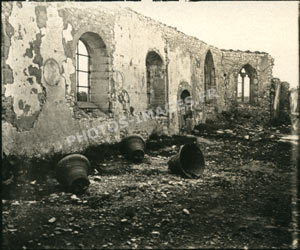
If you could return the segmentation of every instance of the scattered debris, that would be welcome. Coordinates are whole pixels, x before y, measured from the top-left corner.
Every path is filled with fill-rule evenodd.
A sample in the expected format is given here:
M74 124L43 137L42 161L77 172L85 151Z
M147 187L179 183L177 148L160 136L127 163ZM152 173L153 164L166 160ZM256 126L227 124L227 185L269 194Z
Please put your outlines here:
M182 178L168 173L167 163L168 157L174 157L187 144L183 139L178 143L167 138L160 140L162 147L149 151L145 158L151 159L150 165L144 161L140 164L134 164L129 161L124 161L124 157L109 156L95 163L108 168L114 168L115 172L105 172L101 169L98 174L90 177L89 190L81 195L65 192L57 182L48 182L43 183L39 180L35 185L30 184L31 179L27 183L21 182L18 190L29 187L30 192L2 201L3 211L3 229L5 249L21 248L25 245L28 249L35 248L56 249L62 246L66 248L129 248L178 248L185 247L198 248L225 247L234 248L246 245L250 248L264 247L289 248L290 240L287 234L291 232L290 219L290 177L292 170L289 159L291 144L280 141L281 133L277 135L272 127L263 129L245 124L245 126L222 128L223 133L212 132L208 135L194 136L205 157L205 169L200 178ZM91 244L90 237L96 237L104 233L106 237L100 237ZM263 139L254 143L253 137L257 136ZM199 238L199 231L204 232L203 237ZM249 140L244 139L244 135L249 135ZM25 241L17 241L23 237Z

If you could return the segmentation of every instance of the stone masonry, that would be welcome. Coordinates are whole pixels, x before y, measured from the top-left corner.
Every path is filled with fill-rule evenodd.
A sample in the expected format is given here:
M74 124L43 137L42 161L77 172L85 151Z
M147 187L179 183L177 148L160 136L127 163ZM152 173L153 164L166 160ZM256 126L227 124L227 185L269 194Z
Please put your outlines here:
M145 138L155 131L171 135L181 132L185 127L203 123L208 119L216 119L216 114L228 109L237 96L238 75L244 67L250 79L250 105L270 107L270 92L274 60L269 54L262 52L223 50L207 44L195 38L184 34L175 28L165 25L135 12L128 8L110 7L95 3L80 4L73 2L44 3L40 2L2 2L2 36L1 49L2 71L2 124L3 152L7 155L15 155L27 157L42 157L56 152L69 153L85 149L89 145L118 142L123 136L134 133L140 134ZM79 38L89 48L90 78L91 97L89 102L80 102L76 93L76 48ZM126 127L126 121L136 119L140 113L152 108L157 115L159 108L175 105L177 101L188 96L194 101L189 110L160 113L157 119L139 120Z

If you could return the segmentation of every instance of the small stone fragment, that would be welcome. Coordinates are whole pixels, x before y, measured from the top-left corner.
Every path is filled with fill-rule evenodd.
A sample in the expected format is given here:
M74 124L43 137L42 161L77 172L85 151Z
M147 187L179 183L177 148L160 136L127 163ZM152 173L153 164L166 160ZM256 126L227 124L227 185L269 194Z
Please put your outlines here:
M190 214L189 210L187 209L183 209L183 212L188 215Z
M161 233L157 231L152 231L152 234L155 235L159 235Z
M53 217L47 221L52 224L53 223L57 220L55 219L57 218Z
M75 194L70 197L72 200L76 200L76 201L80 200Z
M16 201L11 204L12 205L20 205L19 201Z

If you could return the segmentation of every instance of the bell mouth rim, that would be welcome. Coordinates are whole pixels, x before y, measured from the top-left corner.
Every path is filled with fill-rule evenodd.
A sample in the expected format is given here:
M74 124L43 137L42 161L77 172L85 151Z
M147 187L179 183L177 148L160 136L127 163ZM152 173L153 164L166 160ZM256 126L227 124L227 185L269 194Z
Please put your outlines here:
M142 158L144 158L145 154L145 152L141 149L137 149L133 151L132 151L130 155L130 158L135 161L136 161L135 157L137 153L141 153Z
M70 192L77 193L84 193L88 188L90 184L90 180L89 182L88 178L82 177L78 177L80 178L77 178L73 180L69 183L68 187L67 187ZM82 181L83 185L81 189L75 192L73 192L77 189L74 187L76 187L75 183L79 181Z
M205 162L203 154L201 150L197 144L193 143L187 143L189 144L182 145L179 152L178 153L178 157L177 162L178 160L180 170L183 174L185 177L192 178L196 178L200 177L203 173L205 168ZM202 159L200 164L196 167L185 169L183 166L187 164L183 162L182 155L183 154L185 149L183 149L189 147L192 146L198 151L201 156ZM196 165L194 162L193 165ZM200 168L199 166L200 165Z

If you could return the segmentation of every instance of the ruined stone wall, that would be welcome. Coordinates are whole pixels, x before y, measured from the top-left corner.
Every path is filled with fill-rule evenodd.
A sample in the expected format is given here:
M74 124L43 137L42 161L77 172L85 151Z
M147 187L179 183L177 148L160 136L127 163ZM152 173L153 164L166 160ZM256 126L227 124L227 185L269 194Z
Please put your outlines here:
M183 91L187 90L194 101L192 119L192 125L216 118L216 114L230 106L227 100L234 99L236 84L236 75L242 66L248 63L258 71L257 85L259 100L258 104L264 105L272 72L273 59L266 53L223 51L165 25L130 10L100 5L95 8L95 3L38 3L4 2L2 6L2 44L1 48L2 70L2 122L3 150L5 154L41 157L56 152L68 153L81 150L92 144L119 141L122 136L133 133L138 133L146 137L154 131L171 134L178 133L181 117L177 111L147 122L137 121L137 115L149 108L149 90L147 86L147 72L146 61L147 55L151 55L153 60L160 59L162 64L158 77L164 86L159 86L157 93L161 94L159 105L164 103L174 106ZM82 36L90 44L91 50L96 56L92 58L95 73L91 79L94 91L98 96L94 105L76 102L76 45ZM205 103L203 97L205 76L204 75L205 59L209 50L213 56L216 94L211 101ZM129 126L121 128L115 126L115 122L124 117L135 122ZM75 140L71 145L66 139L69 135ZM99 136L95 136L95 129L99 131ZM105 136L101 133L104 128Z
M271 103L270 101L271 107L270 106L271 112L271 122L278 125L285 124L291 124L293 119L292 118L295 111L294 106L295 108L295 90L288 88L290 87L288 82L283 82L278 78L274 78L272 79L271 90Z
M36 157L59 151L67 152L79 150L92 143L98 143L106 140L111 141L116 138L105 137L92 141L84 135L84 131L92 127L97 127L104 119L108 120L110 116L92 115L78 109L74 103L75 73L75 47L80 35L86 31L91 30L101 32L101 36L108 44L112 44L113 21L114 16L110 13L79 8L63 8L61 3L54 4L13 2L15 3L2 3L3 12L2 17L4 43L2 52L3 82L3 90L2 95L4 106L2 121L3 147L4 153ZM78 135L79 140L69 146L65 138L72 135ZM113 134L113 137L118 137L118 134ZM95 26L91 27L91 20Z
M238 74L242 67L248 64L252 66L256 70L257 76L255 83L255 105L259 105L263 107L269 107L269 94L272 77L272 69L274 64L274 60L271 56L266 53L262 52L252 52L248 51L244 52L238 51L223 50L222 65L224 74L226 74L224 81L225 81L226 77L228 81L227 88L223 90L223 94L226 94L227 99L235 99L236 93L237 80Z
M291 89L290 94L290 112L292 128L292 133L295 134L299 134L300 130L300 124L299 120L300 116L300 91L299 87L297 88L295 88Z

